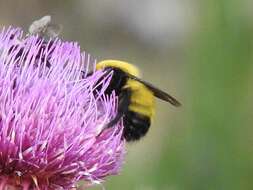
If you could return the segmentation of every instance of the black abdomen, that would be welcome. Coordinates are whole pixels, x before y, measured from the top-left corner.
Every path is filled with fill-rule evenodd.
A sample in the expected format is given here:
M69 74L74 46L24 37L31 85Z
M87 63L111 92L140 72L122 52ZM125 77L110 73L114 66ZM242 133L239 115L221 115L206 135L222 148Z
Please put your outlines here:
M123 123L124 121L124 130L123 134L124 138L128 141L133 141L138 140L146 134L150 126L150 118L137 113L136 112L128 111L124 116Z

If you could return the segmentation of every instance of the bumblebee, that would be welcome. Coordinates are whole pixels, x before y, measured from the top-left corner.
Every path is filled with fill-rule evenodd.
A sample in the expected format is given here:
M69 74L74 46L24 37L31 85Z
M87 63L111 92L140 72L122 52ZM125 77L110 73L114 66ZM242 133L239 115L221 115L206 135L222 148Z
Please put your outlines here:
M106 125L105 129L112 127L123 117L123 126L124 124L123 137L128 141L133 141L138 140L146 134L151 124L155 111L155 97L170 103L177 107L181 105L177 100L170 95L163 91L157 88L153 85L145 81L140 78L140 74L138 68L133 65L129 63L117 60L106 60L99 62L96 66L96 70L106 70L109 72L113 71L112 78L104 94L111 94L114 90L119 99L118 112L114 119L113 119Z

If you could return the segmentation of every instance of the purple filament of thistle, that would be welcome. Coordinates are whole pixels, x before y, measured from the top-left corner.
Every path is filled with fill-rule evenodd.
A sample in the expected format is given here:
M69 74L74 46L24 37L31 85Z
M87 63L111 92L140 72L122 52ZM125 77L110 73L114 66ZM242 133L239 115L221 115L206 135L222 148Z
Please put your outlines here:
M122 140L122 133L123 127L121 123L112 128L102 131L104 126L117 114L117 98L114 93L109 96L103 94L109 84L112 75L103 78L103 87L95 97L94 92L94 86L105 74L100 71L86 77L90 66L94 67L95 61L86 53L81 53L80 48L77 43L69 42L64 42L60 40L46 41L37 36L23 36L21 29L9 28L3 29L0 35L0 189L11 185L18 188L31 189L68 189L75 186L76 182L82 180L92 183L100 182L107 176L117 174L122 164L124 153L124 140Z

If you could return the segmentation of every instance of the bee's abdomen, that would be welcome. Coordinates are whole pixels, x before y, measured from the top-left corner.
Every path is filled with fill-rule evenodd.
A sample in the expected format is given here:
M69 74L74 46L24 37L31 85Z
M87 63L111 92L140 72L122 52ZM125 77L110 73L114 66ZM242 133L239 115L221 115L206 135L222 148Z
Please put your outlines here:
M125 114L124 119L124 130L123 134L124 138L128 141L132 141L140 139L140 138L146 134L150 126L150 124L151 122L149 117L137 113L135 112L129 111Z
M154 97L153 92L149 90L146 86L141 83L137 81L132 80L128 80L127 84L131 90L131 94L130 101L129 110L131 111L147 117L151 119L152 119L155 113L155 101Z

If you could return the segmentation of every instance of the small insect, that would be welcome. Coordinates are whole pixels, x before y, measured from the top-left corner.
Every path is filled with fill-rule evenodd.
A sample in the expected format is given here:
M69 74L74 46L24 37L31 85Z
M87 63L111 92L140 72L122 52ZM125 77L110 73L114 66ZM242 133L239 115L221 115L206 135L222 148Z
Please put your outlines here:
M62 29L62 26L58 24L52 23L50 15L46 15L39 19L34 21L33 22L29 27L29 33L32 35L38 34L41 37L48 41L50 38L54 38L58 37Z
M50 60L52 55L51 53L53 52L54 48L54 46L53 45L56 38L59 37L60 33L61 33L62 27L60 24L52 23L51 17L50 15L46 15L39 19L32 22L32 23L29 27L29 35L38 35L38 43L41 39L42 42L36 57L37 59L41 59L43 63L45 61L46 61L46 66L49 67L51 66ZM45 57L43 54L41 57L41 53L46 51L44 50L46 49L50 49L49 53L47 56L47 60L45 60Z
M106 70L109 72L113 71L112 78L108 87L105 92L105 94L111 94L114 90L119 99L118 112L114 119L113 119L106 125L105 129L112 127L123 117L123 124L124 126L123 135L126 141L133 141L138 140L146 134L151 124L152 119L154 115L155 109L155 97L170 103L177 107L181 105L177 100L170 95L163 91L157 88L153 85L139 78L140 74L138 68L131 64L126 62L115 60L106 60L99 62L96 66L96 70Z

